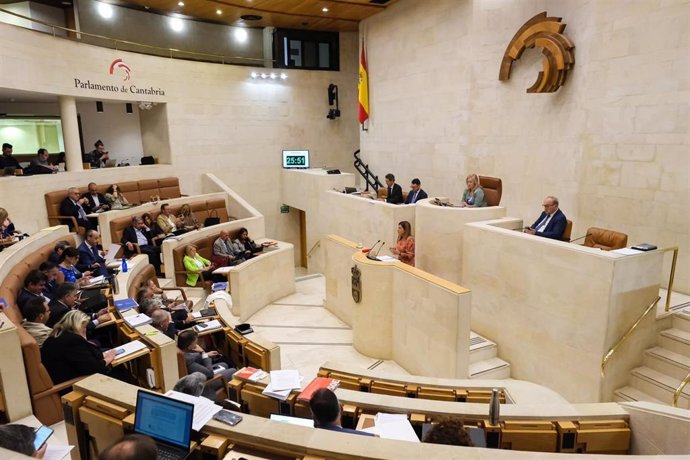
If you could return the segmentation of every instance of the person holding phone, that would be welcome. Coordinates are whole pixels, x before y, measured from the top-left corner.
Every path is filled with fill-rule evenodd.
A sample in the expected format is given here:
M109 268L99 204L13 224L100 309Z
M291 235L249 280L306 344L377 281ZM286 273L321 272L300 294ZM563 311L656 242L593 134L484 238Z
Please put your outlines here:
M19 424L0 425L0 447L15 452L36 458L43 458L47 449L47 439L54 433L51 428L44 426L34 429L28 426Z

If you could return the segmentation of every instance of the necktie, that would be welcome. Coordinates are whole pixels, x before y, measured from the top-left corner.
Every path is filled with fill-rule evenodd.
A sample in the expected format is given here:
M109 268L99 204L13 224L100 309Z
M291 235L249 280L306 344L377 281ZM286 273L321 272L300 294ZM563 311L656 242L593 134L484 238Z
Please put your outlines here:
M99 255L96 245L92 247L92 252L94 256L96 261L100 258Z
M78 209L78 214L80 219L83 220L87 220L87 216L84 210L80 204L76 203L75 204L77 205Z
M416 191L413 196L411 203L413 204L416 203L418 192L419 191Z

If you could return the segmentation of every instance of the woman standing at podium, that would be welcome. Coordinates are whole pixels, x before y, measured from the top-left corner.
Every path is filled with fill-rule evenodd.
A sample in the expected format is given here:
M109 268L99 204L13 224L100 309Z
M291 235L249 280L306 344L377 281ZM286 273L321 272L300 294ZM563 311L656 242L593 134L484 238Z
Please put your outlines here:
M407 221L401 221L398 225L397 231L398 237L395 247L390 248L391 253L397 256L400 261L409 265L415 266L415 241L411 233L411 224Z

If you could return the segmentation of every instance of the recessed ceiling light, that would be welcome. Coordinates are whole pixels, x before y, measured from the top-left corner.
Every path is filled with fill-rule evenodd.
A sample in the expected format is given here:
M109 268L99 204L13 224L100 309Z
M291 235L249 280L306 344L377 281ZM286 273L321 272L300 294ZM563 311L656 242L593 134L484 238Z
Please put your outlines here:
M222 10L218 9L216 11L217 16L218 15L222 15Z
M248 15L244 15L240 16L240 18L246 21L257 21L262 19L262 16L253 14L246 14Z
M327 12L330 10L326 7L323 7L322 10L322 12Z
M178 6L182 7L186 5L185 4L183 1L179 1L178 4Z

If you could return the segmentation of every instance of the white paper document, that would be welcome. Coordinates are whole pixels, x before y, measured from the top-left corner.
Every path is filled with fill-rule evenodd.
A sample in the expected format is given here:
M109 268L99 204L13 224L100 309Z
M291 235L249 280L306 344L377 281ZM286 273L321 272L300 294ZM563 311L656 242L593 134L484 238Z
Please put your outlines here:
M166 396L176 400L193 404L194 407L192 429L199 432L207 422L218 412L223 409L221 406L217 405L212 401L203 397L196 397L171 390L164 394Z
M283 401L287 399L292 390L290 389L280 390L276 390L272 387L272 383L269 383L266 387L262 393L263 394L270 397Z
M219 320L212 320L204 323L200 323L195 326L195 329L199 332L203 332L217 329L222 328L222 325Z
M135 340L130 342L129 342L115 348L117 354L114 359L119 360L148 347L140 340Z
M122 245L116 244L111 244L105 256L106 263L107 262L112 261L115 257L117 253L120 249Z
M69 455L74 446L54 445L49 443L46 451L43 457L42 456L43 460L61 460Z
M301 388L299 371L295 370L279 370L270 372L272 389L276 391L297 389Z
M624 255L638 255L642 253L643 251L636 250L631 248L622 248L620 249L616 249L609 252Z
M414 442L420 442L412 426L407 418L406 414L395 414L377 413L375 420L375 429L374 434L378 434L381 438L407 441Z
M126 323L132 327L137 327L143 325L150 324L152 321L150 317L142 313L137 314L129 316L122 316Z
M212 272L214 274L226 274L236 269L238 267L236 266L224 266L226 267L221 267L217 269Z
M384 255L380 256L378 256L375 258L379 261L394 262L399 262L399 259L389 256Z
M95 286L93 285L103 284L105 281L105 277L101 275L90 279L87 285L88 286Z

